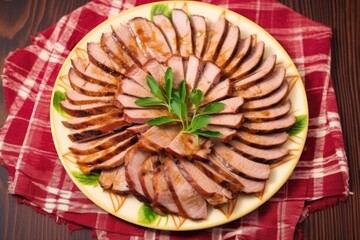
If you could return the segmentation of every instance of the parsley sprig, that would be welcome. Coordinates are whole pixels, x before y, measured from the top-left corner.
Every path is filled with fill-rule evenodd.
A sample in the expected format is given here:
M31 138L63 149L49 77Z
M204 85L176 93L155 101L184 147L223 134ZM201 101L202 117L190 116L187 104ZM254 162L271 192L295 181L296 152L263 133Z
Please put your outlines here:
M198 89L195 90L189 94L187 93L186 82L182 81L179 85L178 89L173 89L173 73L172 68L168 68L165 73L165 82L163 90L152 76L147 76L147 83L154 97L144 97L137 99L136 104L145 107L153 107L155 106L166 107L170 113L174 114L174 117L167 116L163 116L152 119L147 122L149 125L156 126L174 122L180 122L182 125L182 129L181 133L187 133L210 138L217 138L222 136L221 132L206 130L202 129L210 123L211 119L210 115L220 112L225 106L224 103L216 102L206 105L204 108L200 109L201 103L204 97L204 93ZM188 107L193 105L193 107Z

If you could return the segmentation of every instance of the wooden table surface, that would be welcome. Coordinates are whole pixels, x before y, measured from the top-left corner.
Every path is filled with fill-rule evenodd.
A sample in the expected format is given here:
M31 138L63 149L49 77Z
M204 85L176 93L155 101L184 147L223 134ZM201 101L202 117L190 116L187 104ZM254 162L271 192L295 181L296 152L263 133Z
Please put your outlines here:
M350 189L354 194L349 197L346 203L341 203L310 215L301 225L304 230L304 239L360 239L360 200L359 196L360 186L359 174L360 152L360 131L359 127L360 111L360 63L360 0L279 0L284 4L307 17L332 27L333 31L332 52L332 76L339 109L350 172ZM2 70L4 59L9 52L17 48L23 47L29 43L29 37L57 22L61 16L88 2L88 0L59 1L53 0L22 1L8 0L0 0L0 70ZM15 197L7 194L7 186L8 174L4 167L0 165L0 239L91 239L90 230L80 230L70 234L65 225L55 223L54 219L37 213L30 207L18 204ZM3 123L6 116L1 81L0 82L0 127Z

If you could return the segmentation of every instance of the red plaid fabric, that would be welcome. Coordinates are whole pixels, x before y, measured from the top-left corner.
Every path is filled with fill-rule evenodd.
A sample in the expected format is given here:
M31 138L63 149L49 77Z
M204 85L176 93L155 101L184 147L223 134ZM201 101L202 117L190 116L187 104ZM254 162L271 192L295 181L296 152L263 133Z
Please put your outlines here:
M100 209L82 194L67 175L56 153L52 140L49 119L50 100L53 86L58 72L63 62L71 50L80 39L98 24L123 10L145 3L147 1L123 0L94 0L61 19L58 23L34 37L31 45L10 54L5 63L3 78L5 97L9 113L6 123L0 130L0 161L9 170L9 193L19 196L22 202L30 205L40 212L56 216L57 221L66 221L72 230L88 226L99 239L128 239L135 236L139 239L182 239L188 237L200 239L292 239L298 223L310 212L346 199L349 192L348 185L348 169L337 106L330 73L330 53L331 29L325 26L305 18L273 0L223 0L205 1L234 11L254 21L273 35L286 49L297 66L305 85L309 103L309 130L305 148L298 165L288 181L273 198L256 210L242 218L225 225L205 230L189 232L171 232L147 229L136 226L116 218Z

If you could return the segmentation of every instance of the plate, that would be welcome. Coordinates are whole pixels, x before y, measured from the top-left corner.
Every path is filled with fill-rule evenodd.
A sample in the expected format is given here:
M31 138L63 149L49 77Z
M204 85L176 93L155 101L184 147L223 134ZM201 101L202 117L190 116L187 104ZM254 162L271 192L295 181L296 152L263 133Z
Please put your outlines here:
M97 26L82 39L71 52L65 61L59 73L53 89L52 103L50 111L52 136L60 159L69 176L81 191L98 206L109 213L119 218L132 223L150 228L177 231L202 229L220 225L242 217L254 210L271 198L285 183L293 171L299 159L303 149L307 132L308 106L304 87L298 72L293 62L281 45L268 33L258 25L246 18L234 12L215 6L198 2L186 2L172 1L168 2L155 3L139 6L123 12L111 18ZM165 216L159 216L148 207L131 195L127 196L116 195L103 190L97 183L98 174L94 174L89 177L82 175L69 149L72 143L67 136L70 132L61 122L68 119L59 108L58 100L62 98L65 91L70 88L67 74L71 66L70 59L86 57L86 46L88 42L99 42L102 33L111 31L111 26L126 22L135 17L140 16L150 18L151 12L155 9L172 9L181 8L192 14L202 15L209 21L214 21L224 15L228 21L240 27L242 38L256 33L257 39L265 42L265 48L264 57L276 52L277 62L286 67L286 78L290 87L289 97L292 103L291 111L296 117L295 129L285 144L291 151L290 157L283 163L272 166L270 177L267 181L264 192L261 197L254 195L241 195L235 200L220 209L210 208L207 219L196 221L169 214Z

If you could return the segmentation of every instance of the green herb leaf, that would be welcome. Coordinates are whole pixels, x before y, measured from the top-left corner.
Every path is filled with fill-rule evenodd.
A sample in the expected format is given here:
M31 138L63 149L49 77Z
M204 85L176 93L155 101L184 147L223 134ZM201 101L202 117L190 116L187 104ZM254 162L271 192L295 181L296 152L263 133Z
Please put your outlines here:
M304 130L307 124L307 115L297 115L299 116L295 116L296 120L296 121L293 127L286 132L291 136L294 136L298 134Z
M170 103L170 107L173 114L174 114L181 119L182 119L182 110L181 103L179 99L172 99Z
M165 98L161 89L157 82L154 78L149 75L145 78L147 78L147 83L151 91L151 92L155 97L164 102L166 102Z
M179 120L166 116L163 116L159 117L152 119L146 122L150 125L153 126L157 126L173 122L179 121Z
M69 118L69 116L62 108L60 103L65 100L67 99L65 92L63 92L58 90L56 91L55 91L53 99L53 103L52 103L57 112L62 116L66 118Z
M180 83L179 88L179 95L182 102L186 102L186 83L184 80Z
M155 4L157 5L153 5L150 12L150 17L153 22L153 16L157 14L163 14L169 18L170 20L172 17L172 11L168 6L167 4Z
M224 136L219 132L217 131L203 130L198 129L198 130L193 131L193 134L196 134L200 136L211 138L218 138L222 136Z
M207 115L202 115L200 116L196 116L192 121L189 127L190 132L192 132L196 130L200 129L206 126L210 123L211 119L211 117Z
M165 104L160 101L154 98L146 97L142 97L144 98L140 98L135 101L135 105L136 104L143 107L154 106L165 106L163 105Z
M204 94L201 90L197 89L192 92L191 92L189 97L191 102L195 105L196 112L199 108L201 102L202 102L204 95Z
M150 207L144 204L139 208L138 213L138 220L140 223L147 224L153 224L156 220L156 219L160 217L160 216L153 211Z
M225 105L224 103L216 102L214 103L213 103L206 105L201 113L198 113L202 115L205 114L215 114L219 112L224 109Z
M172 94L172 98L175 99L179 99L180 101L180 95L179 91L173 91Z
M98 186L98 181L100 174L101 173L94 172L88 175L86 175L79 171L72 171L72 175L81 183L85 185L90 185L94 187Z
M168 67L165 73L165 84L164 89L166 94L168 98L168 102L169 104L172 96L173 80L173 73L172 68L169 67L169 69Z

